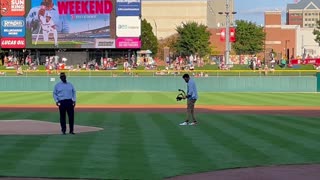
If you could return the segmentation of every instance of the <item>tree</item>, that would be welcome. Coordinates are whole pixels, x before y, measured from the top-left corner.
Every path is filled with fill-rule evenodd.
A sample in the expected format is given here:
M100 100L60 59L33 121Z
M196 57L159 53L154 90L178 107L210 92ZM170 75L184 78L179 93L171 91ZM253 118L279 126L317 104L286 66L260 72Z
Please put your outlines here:
M263 27L258 26L254 23L242 20L237 20L236 23L236 42L233 43L232 47L236 54L249 54L251 55L256 54L263 51L264 49L265 33L263 29Z
M210 52L210 44L209 40L211 34L210 33L205 25L199 24L196 22L189 22L187 23L182 23L182 26L178 26L176 29L178 36L177 41L175 45L177 52L181 53L183 55L199 54L200 56L204 56L209 54Z
M313 32L313 33L316 37L315 40L319 45L320 47L320 20L318 20L317 23L316 27Z
M155 55L156 55L158 50L158 43L157 38L154 34L152 28L152 27L144 18L141 22L141 42L142 44L141 49L153 51L151 52Z
M166 59L163 56L165 55L162 53L165 47L168 47L170 51L170 53L175 54L176 54L176 50L175 46L177 39L178 35L176 34L174 34L170 36L161 40L159 40L158 49L158 55L157 57L161 59Z

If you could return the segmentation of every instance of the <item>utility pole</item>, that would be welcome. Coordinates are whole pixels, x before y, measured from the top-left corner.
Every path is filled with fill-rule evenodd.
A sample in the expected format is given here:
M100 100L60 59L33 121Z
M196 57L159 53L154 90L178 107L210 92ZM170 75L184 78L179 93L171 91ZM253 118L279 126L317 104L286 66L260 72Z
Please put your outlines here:
M225 11L226 17L226 54L225 52L226 56L226 65L228 66L230 63L229 59L230 55L230 0L226 0L226 13Z
M229 58L231 49L230 38L230 14L236 14L236 12L230 12L230 0L226 0L226 11L224 12L219 12L220 15L225 14L226 18L226 31L225 33L227 34L225 36L226 42L225 59L226 65L232 64L230 62L230 56Z

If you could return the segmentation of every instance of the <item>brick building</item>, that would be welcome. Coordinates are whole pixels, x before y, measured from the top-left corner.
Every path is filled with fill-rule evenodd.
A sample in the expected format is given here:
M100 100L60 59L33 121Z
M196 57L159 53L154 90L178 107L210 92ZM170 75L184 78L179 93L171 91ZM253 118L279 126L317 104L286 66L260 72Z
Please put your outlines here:
M320 0L300 0L300 2L293 4L287 4L287 25L298 25L302 27L311 27L309 28L315 27L317 19L318 20L320 20Z
M273 50L277 55L277 59L282 57L287 58L294 57L296 56L297 32L296 34L297 30L301 27L298 25L282 25L281 22L281 11L266 11L265 14L265 25L264 30L266 34L265 45L265 54L268 55ZM266 56L267 60L269 56Z
M272 50L277 54L277 58L286 57L290 58L291 56L295 57L297 52L297 31L300 27L297 25L281 25L281 11L266 11L265 14L265 23L264 30L266 34L265 45L265 52L260 53L259 55L265 57L267 61L269 59L269 55ZM220 41L220 28L211 28L209 30L211 34L210 40L211 44L215 47L216 54L223 55L225 51L225 42Z

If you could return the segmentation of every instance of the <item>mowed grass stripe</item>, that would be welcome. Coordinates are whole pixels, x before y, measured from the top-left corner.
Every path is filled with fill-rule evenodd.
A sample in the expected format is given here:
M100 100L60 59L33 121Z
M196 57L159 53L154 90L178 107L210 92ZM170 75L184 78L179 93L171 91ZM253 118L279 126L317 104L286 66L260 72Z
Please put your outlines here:
M208 94L202 93L204 94L199 93L199 100L198 104L220 105L221 104L228 105L239 104L239 105L244 103L243 100L239 99L230 99L230 95L232 96L232 94L216 94L212 93L213 94Z
M245 131L235 123L232 122L237 121L245 121L242 116L232 115L222 114L219 114L215 115L216 120L209 121L205 121L209 124L213 123L213 126L217 127L226 134L236 140L230 141L232 143L236 141L242 144L236 145L237 148L240 148L239 151L245 151L254 157L247 158L251 160L252 161L248 161L247 160L248 164L255 165L260 165L259 163L261 162L268 163L272 162L273 158L273 154L271 156L269 150L264 146L268 146L270 148L276 148L270 144L269 142L269 144L260 139L253 135L248 133Z
M293 116L289 116L292 117L291 121L292 122L298 124L299 124L310 127L316 127L320 126L320 123L319 118L315 117L309 117L295 116L295 118L293 118ZM279 114L279 117L285 117L285 115L280 116Z
M248 126L248 127L256 129L266 134L270 139L276 143L281 147L286 148L288 152L292 152L301 156L300 160L301 159L304 158L304 161L314 162L315 158L319 155L319 151L316 146L311 148L304 145L307 144L303 142L302 143L303 139L288 133L280 130L273 126L268 123L264 122L270 117L261 116L257 115L247 115L247 119L250 121L244 124ZM245 123L240 121L239 121L239 123Z
M307 102L306 103L306 98L307 98L306 94L287 94L283 93L281 94L265 94L260 98L265 99L269 99L271 104L283 105L287 106L300 105L309 105L309 106L313 105L317 105L319 101L316 100L312 98L308 98Z
M0 157L3 157L4 157L7 150L15 147L19 140L23 138L23 136L4 135L3 135L0 135L0 142L3 142L0 147ZM0 121L3 120L13 120L22 119L28 117L28 113L24 113L8 112L1 112L0 115ZM0 162L1 164L1 160ZM1 159L3 158L0 158Z
M11 144L11 146L0 152L0 157L2 157L0 163L0 174L5 175L15 175L16 173L16 166L26 158L35 150L48 140L48 136L12 136L17 138L11 140L15 142ZM30 119L38 117L38 113L32 113L28 113L16 114L16 118L18 119L22 116L27 119ZM24 169L26 169L25 166Z
M161 121L157 114L138 113L136 114L138 127L142 129L143 143L144 150L148 158L149 163L153 173L157 179L163 177L165 173L165 175L175 175L183 173L182 171L184 163L178 159L177 155L171 148L164 135L159 127L154 121Z
M318 140L318 135L313 133L307 132L296 127L293 127L288 124L282 123L281 124L282 119L278 121L271 118L266 118L265 116L260 118L262 119L262 120L258 122L265 125L266 126L271 127L273 128L275 132L279 132L279 133L283 134L283 136L289 137L293 139L295 139L295 141L301 143L304 147L313 149L315 146L319 146L320 148L320 143Z
M139 126L137 122L141 119L139 119L132 113L122 113L120 123L120 133L119 131L120 136L118 148L116 152L116 157L118 158L118 162L114 172L116 172L116 175L115 179L153 179L155 176L152 170L151 165L148 159L147 153L144 148L142 130ZM140 177L143 176L143 178Z
M48 94L44 93L17 93L17 96L9 98L5 97L1 100L1 104L37 104L39 101L40 103L41 104L46 104L50 103L54 104L54 101L52 95L49 99Z
M176 98L179 93L182 93L177 91L176 93L161 93L154 95L156 94L151 94L151 101L155 104L165 105L166 104L180 104L178 103L177 103Z
M120 140L120 136L119 132L120 132L119 126L121 118L119 113L90 113L90 117L87 118L86 122L92 123L93 126L105 128L103 129L105 130L97 132L93 132L87 135L97 134L92 137L90 146L86 154L83 158L82 164L80 165L81 171L79 176L82 178L106 178L108 179L116 176L112 170L118 163L118 159L116 155L117 153L118 145ZM88 113L81 113L82 119L85 119L84 115Z
M172 114L159 114L157 113L154 117L154 121L160 129L161 132L164 136L170 147L175 154L178 160L184 164L181 170L183 174L190 173L195 171L195 169L200 170L206 170L210 167L215 167L215 162L210 161L210 158L204 154L203 154L201 149L207 147L199 147L195 145L190 137L186 136L184 131L189 131L189 127L185 127L179 126L177 121L173 121L177 118Z
M234 167L241 166L244 164L258 164L262 161L267 161L270 157L266 153L259 150L251 144L250 145L247 141L240 136L242 135L228 130L234 125L228 123L224 123L221 121L228 121L229 118L223 115L215 115L215 120L204 120L200 121L200 123L197 127L201 129L205 133L210 136L222 145L226 146L226 149L230 149L231 152L229 157L227 156L225 160L227 162L231 162L228 164Z
M185 137L189 138L194 146L199 147L200 154L205 156L212 163L209 167L208 171L210 170L224 168L226 164L230 165L234 163L234 161L238 161L238 162L242 161L241 158L237 159L233 158L233 150L225 146L225 142L218 141L216 136L214 136L213 132L207 132L197 126L182 126L183 130L182 132ZM168 118L171 118L170 122L171 120L177 126L185 120L186 114L167 114ZM211 115L205 114L197 114L196 116L200 123L204 121L214 121L218 118L214 115L210 114Z
M93 93L80 93L82 92L78 93L78 98L77 103L80 104L112 104L114 101L111 100L118 95L114 93L99 93L101 92Z
M46 142L48 137L46 136L37 137L33 136L32 137L26 136L18 136L20 137L16 137L15 144L9 148L8 148L4 151L2 151L0 157L1 157L0 166L0 174L3 176L14 176L21 175L25 172L17 172L16 167L16 165L36 149L43 143ZM23 171L24 170L28 168L33 168L31 167L24 167Z
M282 125L285 127L289 127L293 129L295 129L300 132L299 134L303 136L310 136L311 139L315 139L317 142L319 138L316 136L320 136L320 130L319 132L320 124L311 126L308 124L304 123L306 118L307 119L309 118L303 117L289 116L275 115L274 118L270 119L268 119L268 122L270 122Z
M117 94L113 94L112 97L113 98L111 98L109 103L105 103L108 104L118 104L122 105L125 104L129 104L131 101L133 95L134 97L135 93L115 93Z
M224 118L225 116L228 120L223 121L222 119L218 121L227 124L231 124L232 128L228 130L237 134L245 141L252 146L260 151L261 151L268 155L270 159L265 159L260 163L269 164L276 164L280 163L289 162L294 159L295 160L303 161L305 159L301 155L296 153L297 152L289 151L288 150L285 143L274 136L264 132L257 128L253 128L247 125L251 122L248 120L247 116L239 115L226 115L225 113Z
M231 102L238 101L240 101L239 105L254 105L252 104L258 105L275 104L277 104L277 101L273 102L274 99L264 98L263 96L247 94L243 94L239 93L237 94L231 93L233 94L228 95L227 94L228 98L232 99ZM232 104L236 104L238 103L234 103Z
M95 143L95 139L100 133L79 133L81 134L71 135L70 134L64 135L60 135L60 138L69 140L69 142L62 147L60 149L59 153L52 157L52 161L47 165L47 170L48 174L53 175L58 175L58 177L65 177L80 178L80 174L82 171L82 164L86 163L85 158L87 157L91 147ZM89 117L83 116L83 118L87 118L89 119L93 118L94 114L93 112L88 114ZM76 133L76 128L75 131Z
M57 141L57 136L53 135L37 135L35 136L12 136L20 139L32 147L29 151L26 152L19 150L21 145L23 142L16 143L13 152L8 152L14 154L14 155L17 160L11 162L13 164L10 170L8 169L5 171L9 173L8 175L15 176L34 176L35 174L40 175L45 175L46 171L41 171L42 165L48 163L51 159L51 155L55 153L59 147L51 147L54 146L58 146L62 144L61 142ZM23 117L27 119L48 119L48 116L52 116L52 113L32 113L17 113L18 118ZM3 158L4 161L10 160L12 159ZM38 144L35 143L38 142Z
M305 106L317 105L320 100L320 97L315 93L230 93L217 93L199 92L199 98L198 104L215 105L290 105L290 106L297 105L307 105ZM77 92L78 104L177 104L175 97L180 92L175 92L95 92ZM8 104L54 104L52 96L52 92L1 92L0 94L1 104L5 105ZM311 101L303 100L307 99Z
M52 166L49 166L54 162L55 162L55 158L63 153L64 149L68 144L72 142L73 138L67 138L59 134L57 135L48 135L48 140L32 152L22 161L16 166L17 172L25 176L31 176L31 177L35 175L43 177L49 177L64 176L64 174L58 171L52 171ZM40 119L48 119L53 117L58 118L56 113L39 113ZM69 163L64 161L56 162L57 163L61 163L63 167L63 165ZM57 129L58 127L60 131L60 127L58 124ZM57 119L55 123L59 123ZM86 117L86 114L82 116ZM77 125L77 119L76 122Z

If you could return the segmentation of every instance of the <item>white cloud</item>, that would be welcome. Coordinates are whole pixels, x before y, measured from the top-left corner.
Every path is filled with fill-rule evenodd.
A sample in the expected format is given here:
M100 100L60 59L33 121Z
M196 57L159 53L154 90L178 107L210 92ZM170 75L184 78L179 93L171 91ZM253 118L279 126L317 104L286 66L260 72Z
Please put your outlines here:
M284 12L287 10L282 7L259 7L257 8L250 9L244 10L242 10L238 11L239 14L248 15L262 14L266 11L275 11L275 10Z

